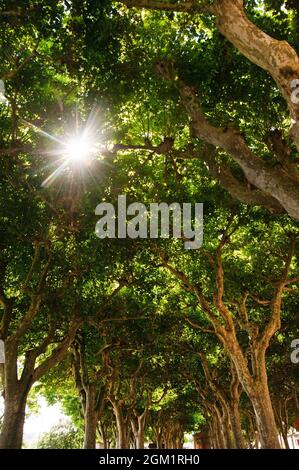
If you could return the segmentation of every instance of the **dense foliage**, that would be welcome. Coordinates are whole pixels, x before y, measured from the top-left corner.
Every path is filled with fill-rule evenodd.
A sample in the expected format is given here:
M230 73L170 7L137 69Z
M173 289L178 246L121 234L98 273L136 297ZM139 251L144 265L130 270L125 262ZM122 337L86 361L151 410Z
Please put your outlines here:
M0 448L16 448L22 445L25 410L28 396L34 401L42 394L50 404L59 402L76 427L53 429L38 442L39 448L116 447L144 447L146 441L168 448L182 448L186 433L199 434L201 446L224 447L288 447L288 434L298 415L298 365L290 362L291 342L299 336L298 305L298 243L299 198L297 108L293 107L276 71L246 52L246 38L235 42L221 30L221 13L231 0L186 2L182 1L0 0L0 76L5 88L0 99L0 339L4 341L7 361L0 368L5 408L0 440ZM98 239L95 233L95 208L102 200L117 205L118 196L126 194L128 203L204 203L204 244L199 250L186 250L181 239ZM246 16L258 30L270 35L277 47L288 42L295 54L299 52L298 1L250 0L244 2ZM94 141L92 157L80 162L65 157L66 140L81 135L85 128ZM288 79L299 78L299 68L293 68Z

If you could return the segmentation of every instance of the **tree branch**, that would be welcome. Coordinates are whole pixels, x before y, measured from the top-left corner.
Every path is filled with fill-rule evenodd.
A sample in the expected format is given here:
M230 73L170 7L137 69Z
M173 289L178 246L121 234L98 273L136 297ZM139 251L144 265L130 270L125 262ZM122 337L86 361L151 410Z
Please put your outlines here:
M165 0L166 1L160 0L117 0L130 8L134 7L141 8L163 11L169 11L190 13L201 12L207 9L208 2L202 2L199 4L197 0L179 0L175 3Z
M38 380L46 373L52 368L64 359L67 353L68 349L74 340L78 329L79 329L82 324L82 319L77 317L72 321L69 330L63 341L52 351L51 355L47 358L34 370L33 377L34 382Z
M298 184L286 173L280 168L270 166L254 154L247 145L243 136L236 127L218 128L209 123L204 114L198 99L197 94L193 87L187 86L179 77L172 62L164 60L157 63L156 66L157 71L167 80L172 82L178 90L184 105L192 121L192 129L196 137L215 147L219 147L232 157L235 162L239 164L248 182L264 193L269 195L278 201L276 205L279 210L279 204L293 217L299 220L299 191ZM232 176L222 171L222 175L227 180Z
M288 253L285 261L285 265L281 277L277 283L274 294L271 304L271 316L270 320L265 328L258 345L261 352L265 352L268 347L270 341L273 336L279 329L281 325L281 320L280 316L281 312L282 298L284 288L288 282L288 277L291 267L292 260L294 256L297 242L296 238L293 236L290 241Z

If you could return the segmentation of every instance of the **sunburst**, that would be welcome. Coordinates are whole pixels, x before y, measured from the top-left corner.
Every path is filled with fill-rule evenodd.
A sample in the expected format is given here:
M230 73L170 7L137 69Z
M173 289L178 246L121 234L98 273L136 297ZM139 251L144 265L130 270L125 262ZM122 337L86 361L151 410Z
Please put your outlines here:
M49 187L60 176L67 172L71 173L82 174L86 172L90 173L90 168L93 162L101 159L101 151L105 148L99 136L99 131L100 127L97 122L98 110L91 112L84 126L79 124L77 115L73 123L62 137L53 135L30 123L25 123L34 129L34 130L55 143L52 149L46 152L46 154L55 158L49 163L48 167L56 167L47 178L42 183L42 187Z

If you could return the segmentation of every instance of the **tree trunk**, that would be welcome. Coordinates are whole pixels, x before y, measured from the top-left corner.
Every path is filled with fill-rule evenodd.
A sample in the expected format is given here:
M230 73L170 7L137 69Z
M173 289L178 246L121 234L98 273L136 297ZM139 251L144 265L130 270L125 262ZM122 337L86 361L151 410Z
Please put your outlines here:
M136 448L139 449L144 449L144 429L143 429L139 431L137 436L136 443Z
M239 449L243 449L246 448L245 442L242 431L241 424L240 413L239 408L239 404L235 402L233 402L229 404L229 412L232 430L234 440L235 448Z
M215 421L217 428L217 433L219 448L222 449L226 449L227 447L226 437L225 434L221 414L217 406L215 404L214 406L215 417Z
M133 417L131 421L133 434L134 434L135 442L135 448L138 449L144 449L144 443L145 425L146 411L143 411L145 412L138 416L136 414L136 419Z
M283 437L284 444L286 449L290 448L288 439L289 423L288 415L287 404L290 398L288 398L281 401L279 403L279 410L278 417L280 424L282 437Z
M217 449L219 448L217 438L215 431L215 426L213 422L211 423L210 424L210 436L211 448L213 449Z
M217 417L218 436L218 437L220 449L227 449L227 443L226 436L224 428L223 421L220 411L215 406Z
M251 352L254 359L253 363L254 373L254 378L251 374L234 332L230 340L224 342L231 360L234 364L240 382L244 390L248 396L252 404L254 410L260 444L263 449L280 449L279 435L276 424L270 395L268 386L265 353L265 349L256 349Z
M113 408L116 420L117 430L117 448L120 449L128 449L129 447L128 442L128 438L127 427L123 414L123 410L122 412L121 406L114 402L113 407Z
M0 449L20 449L22 446L23 436L23 432L25 417L25 413L27 397L27 393L23 394L19 394L17 390L14 395L10 396L5 395L5 403L4 416L3 423L0 436Z
M290 449L289 443L288 440L288 435L283 428L282 432L282 436L284 443L285 449Z
M98 431L99 435L101 440L102 440L103 447L104 449L108 449L109 447L109 442L107 436L106 430L104 426L101 421L99 422Z
M172 449L171 437L169 431L165 431L164 434L164 441L165 449Z
M255 380L250 386L240 377L240 381L252 404L254 410L259 440L262 448L265 449L279 449L281 448L279 440L279 436L275 419L271 400L267 382L263 383L260 381Z
M156 444L158 449L162 449L163 447L163 432L161 428L159 428L159 429L155 431L155 436Z
M22 446L26 404L29 391L32 385L31 378L29 375L28 380L23 379L22 381L18 381L17 358L17 347L15 343L6 341L6 352L4 368L4 415L0 438L0 449L20 449Z
M254 409L256 420L260 444L263 449L277 449L281 448L279 441L278 433L268 387L259 387L258 392L248 397L252 400L251 401Z
M86 386L86 401L84 413L84 423L85 427L84 432L84 449L96 449L96 436L98 420L98 415L96 411L96 388L92 385Z
M221 447L219 440L219 432L217 419L214 415L212 418L212 426L211 424L212 429L212 433L213 439L212 437L214 444L214 448L216 449L220 449Z
M226 444L226 448L230 449L234 449L234 445L232 433L232 429L228 408L226 403L222 405L222 424L225 441Z

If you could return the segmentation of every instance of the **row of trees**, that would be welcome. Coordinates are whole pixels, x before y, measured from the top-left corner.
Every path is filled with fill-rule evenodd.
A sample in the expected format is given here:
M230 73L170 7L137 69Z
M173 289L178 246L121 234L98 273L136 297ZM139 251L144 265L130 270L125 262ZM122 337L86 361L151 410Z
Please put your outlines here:
M4 407L0 438L0 448L21 448L27 400L44 394L50 403L59 401L76 426L85 448L94 448L98 440L104 447L143 448L146 439L168 448L182 447L185 433L203 431L213 448L277 447L288 446L288 433L298 413L298 373L290 358L290 344L299 335L298 310L298 105L291 100L291 81L299 77L296 5L287 1L283 11L275 1L246 2L225 0L206 1L47 1L39 2L1 2L1 75L5 82L7 103L0 104L1 136L0 338L5 344L6 361L1 371ZM95 234L95 207L103 200L115 203L119 194L126 194L129 202L204 202L204 246L198 250L185 250L182 240L98 240ZM86 125L100 145L94 160L62 166L61 137L79 133Z

